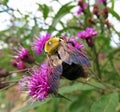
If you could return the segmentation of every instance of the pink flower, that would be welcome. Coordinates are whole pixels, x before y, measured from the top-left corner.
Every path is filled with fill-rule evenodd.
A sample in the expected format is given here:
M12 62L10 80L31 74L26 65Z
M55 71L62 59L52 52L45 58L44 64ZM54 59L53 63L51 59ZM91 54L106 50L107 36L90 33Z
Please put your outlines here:
M70 38L70 42L71 40L74 44L74 47L78 49L79 51L83 46L83 44L81 44L74 38Z
M27 48L25 48L21 45L19 43L19 47L18 48L14 48L16 54L15 58L17 62L18 59L18 61L22 60L20 61L26 62L30 64L34 62L35 60L33 56L33 55L30 54Z
M33 43L33 49L35 50L36 54L41 54L44 47L46 41L50 38L50 34L48 33L45 34L47 35L40 35L40 37L35 39Z
M97 35L97 30L96 32L94 28L87 27L86 29L82 31L77 33L77 37L84 39L92 38L92 37Z
M26 68L26 67L23 61L22 61L17 58L15 60L14 58L11 62L11 64L19 70L22 70Z
M77 9L77 13L79 16L82 12L83 10L80 6L78 10Z
M18 58L22 59L21 60L27 57L28 57L28 49L24 48L21 48L20 52L19 50Z
M88 5L85 3L81 1L79 4L79 8L77 12L78 16L79 15L83 12L84 12L85 9L87 9Z
M31 73L32 75L31 76L27 76L23 77L24 78L20 80L19 83L20 91L25 89L28 93L28 95L34 99L35 100L41 100L39 101L45 100L45 98L49 96L49 90L50 88L48 83L47 70L47 64L43 63L40 68L33 68L32 72Z
M19 48L14 48L15 52L16 52L16 56L15 57L21 60L23 60L28 57L29 53L28 54L28 49L23 47L21 46L23 45L19 45Z

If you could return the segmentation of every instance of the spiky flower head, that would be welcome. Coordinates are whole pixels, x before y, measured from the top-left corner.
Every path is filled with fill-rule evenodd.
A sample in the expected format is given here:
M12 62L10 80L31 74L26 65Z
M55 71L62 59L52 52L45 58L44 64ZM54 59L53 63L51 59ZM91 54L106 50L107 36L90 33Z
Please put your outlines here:
M82 31L77 33L77 37L84 39L92 38L92 37L97 35L98 32L93 28L89 27L86 28L86 29Z
M26 76L22 79L19 81L20 89L21 90L25 89L30 97L32 97L33 100L41 100L39 101L45 100L45 98L49 96L49 90L50 88L48 83L47 70L47 64L43 63L40 68L33 68L32 71L31 76Z
M14 58L11 62L11 64L19 70L22 70L26 68L26 67L23 61L17 58L15 60Z
M87 10L88 5L89 4L87 4L81 0L78 1L79 9L78 8L77 13L78 15L85 11L86 8Z
M35 39L33 43L33 48L36 53L37 54L41 54L44 47L46 41L50 38L50 34L48 33L44 34L46 35L40 35L39 39L37 36Z
M16 56L14 56L16 59L21 60L30 64L34 62L35 60L33 56L29 51L28 48L23 47L20 43L18 47L19 48L14 48L14 49Z
M81 44L74 38L70 38L70 42L71 40L74 44L74 47L78 49L79 51L83 46L83 44Z
M19 44L19 47L18 48L14 48L14 49L16 53L16 58L21 60L25 60L25 58L27 58L29 54L28 49L23 47L23 46Z

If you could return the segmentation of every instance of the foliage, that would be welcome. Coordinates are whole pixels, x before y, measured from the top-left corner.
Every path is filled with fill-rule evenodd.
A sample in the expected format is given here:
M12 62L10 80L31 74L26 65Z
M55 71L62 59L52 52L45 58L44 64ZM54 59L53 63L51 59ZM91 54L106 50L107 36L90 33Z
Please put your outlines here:
M48 111L53 112L114 112L120 112L120 104L119 99L120 93L120 31L116 30L114 26L110 22L109 15L112 15L120 23L120 15L114 10L115 4L115 0L110 0L106 2L112 5L110 7L103 3L98 3L97 0L94 0L94 5L89 3L89 0L82 0L89 5L80 15L75 14L77 13L72 11L78 7L76 4L79 2L75 1L69 2L63 5L59 0L51 0L52 3L56 2L61 6L56 13L54 13L53 6L49 6L49 4L36 3L38 7L38 12L42 15L38 17L32 13L28 13L24 14L18 9L16 10L8 5L9 0L2 0L0 7L0 14L4 13L8 13L11 18L9 26L4 30L0 31L0 42L1 42L7 45L7 47L3 47L0 51L0 69L3 68L8 70L10 74L6 77L0 78L0 81L6 81L10 86L0 90L0 112L44 112ZM39 32L48 32L52 34L52 36L64 36L76 37L77 32L84 30L87 26L93 27L98 31L98 35L93 38L94 46L92 47L88 46L84 40L80 39L80 43L84 42L84 48L91 63L91 67L87 68L89 72L89 76L87 81L84 79L79 79L72 82L65 79L61 79L60 83L61 81L59 92L60 93L71 100L71 101L66 100L62 98L56 98L53 96L42 102L38 101L32 104L27 103L23 103L27 99L24 94L20 95L18 92L18 87L16 83L24 74L23 72L15 72L15 68L11 66L11 60L14 53L12 49L13 47L18 45L18 41L25 47L29 48L31 51L31 44L35 35L39 36ZM117 43L117 47L112 46L111 43L115 34L119 37L119 42ZM36 61L41 63L45 58L44 54L40 57L39 55L33 54L36 59ZM94 12L95 4L99 8L99 12ZM71 14L73 18L67 18L67 21L63 21L66 19L64 18ZM15 14L16 11L21 17L17 17ZM30 26L30 21L33 21L34 25ZM61 26L61 29L57 28L57 24ZM47 18L51 20L47 23ZM15 94L17 96L15 99Z

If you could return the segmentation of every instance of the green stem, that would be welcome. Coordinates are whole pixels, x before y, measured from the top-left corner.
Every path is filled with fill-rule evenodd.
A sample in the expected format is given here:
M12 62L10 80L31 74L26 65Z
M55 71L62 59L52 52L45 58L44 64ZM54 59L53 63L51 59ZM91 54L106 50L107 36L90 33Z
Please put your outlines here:
M100 19L99 18L100 22L101 34L105 33L104 32L104 25L101 18Z
M98 58L98 53L97 53L95 45L93 45L92 49L94 53L95 57L95 61L97 73L99 78L101 79L101 73L100 66Z

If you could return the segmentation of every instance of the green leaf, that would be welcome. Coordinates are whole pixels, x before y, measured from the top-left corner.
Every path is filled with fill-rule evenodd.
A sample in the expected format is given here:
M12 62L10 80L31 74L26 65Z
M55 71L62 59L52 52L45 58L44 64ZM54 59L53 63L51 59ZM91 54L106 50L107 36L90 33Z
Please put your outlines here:
M6 5L7 4L9 0L4 0L3 3L3 5Z
M92 105L91 110L90 112L116 112L115 109L117 106L119 102L119 97L117 92L113 92L115 93L112 93L108 95L108 94L101 96L101 98Z
M69 112L88 112L89 109L90 111L90 105L92 104L93 100L91 96L92 94L91 93L93 92L88 91L85 91L81 92L77 97L76 95L76 99L71 102L73 103L71 103L69 108Z
M102 83L93 81L87 83L90 84L92 87L92 85L97 88L101 89L105 89L105 87Z
M49 7L45 4L41 5L42 4L38 4L39 8L43 11L43 17L45 20L48 16L50 9L49 11Z
M112 6L111 8L114 10L114 0L111 0Z
M109 12L117 19L120 20L120 18L119 14L115 12L112 8L109 8Z
M78 90L91 90L95 89L95 87L85 84L81 83L77 83L77 84L66 86L59 89L59 93L62 94L67 93L71 93Z
M41 106L46 103L51 99L49 98L44 101L40 102L41 101L36 101L36 102L32 104L33 103L29 104L28 104L22 108L16 110L15 112L27 112L27 111L35 108L39 106Z
M69 13L70 11L74 6L75 5L70 5L71 2L68 3L64 5L59 9L57 13L53 19L51 26L50 25L49 29L51 32L51 28L55 28L56 24L60 21L62 17Z

